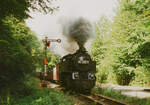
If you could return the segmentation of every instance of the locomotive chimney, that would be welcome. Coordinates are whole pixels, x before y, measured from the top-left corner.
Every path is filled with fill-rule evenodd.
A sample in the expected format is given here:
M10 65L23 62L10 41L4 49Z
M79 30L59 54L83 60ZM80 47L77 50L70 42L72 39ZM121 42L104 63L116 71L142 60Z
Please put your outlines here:
M86 51L86 47L85 49L84 45L79 45L79 50L78 48L79 52L85 52Z

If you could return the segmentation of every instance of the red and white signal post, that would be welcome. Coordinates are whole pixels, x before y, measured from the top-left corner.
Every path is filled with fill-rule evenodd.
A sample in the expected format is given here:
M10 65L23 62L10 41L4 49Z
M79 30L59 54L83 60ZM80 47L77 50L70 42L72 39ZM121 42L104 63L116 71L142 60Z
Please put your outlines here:
M51 42L56 42L60 43L61 41L61 39L48 39L48 37L44 37L46 38L42 40L44 44L45 55L44 62L44 77L48 76L47 75L47 71L46 73L47 69L47 48L50 47Z

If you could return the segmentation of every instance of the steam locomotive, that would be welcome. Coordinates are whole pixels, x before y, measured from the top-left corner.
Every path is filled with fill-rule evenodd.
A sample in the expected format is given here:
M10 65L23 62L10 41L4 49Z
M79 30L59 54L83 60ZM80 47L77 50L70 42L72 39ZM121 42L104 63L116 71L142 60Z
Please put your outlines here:
M67 89L71 89L80 92L90 92L93 87L95 86L96 76L95 77L96 69L96 62L92 60L90 56L87 52L84 47L82 47L78 49L80 50L75 51L77 52L76 53L67 55L62 58L60 64L59 62L59 67L60 81L64 87L65 86Z
M90 55L89 55L84 47L80 47L74 54L69 54L61 58L60 62L59 62L54 69L47 72L47 76L45 78L46 80L55 81L55 82L57 81L63 86L67 89L77 91L75 92L89 93L94 86L95 86L96 78L95 74L96 72L96 62L91 59ZM42 72L39 76L42 80L42 78L44 75Z

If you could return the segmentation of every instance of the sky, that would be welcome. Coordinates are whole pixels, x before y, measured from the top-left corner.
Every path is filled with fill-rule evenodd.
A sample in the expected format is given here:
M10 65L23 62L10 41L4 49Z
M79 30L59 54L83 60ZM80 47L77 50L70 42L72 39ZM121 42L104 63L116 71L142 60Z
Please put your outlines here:
M43 39L46 36L48 36L48 38L62 38L62 30L61 23L62 21L70 18L83 17L87 19L92 22L94 22L98 20L103 15L107 16L107 17L111 18L115 15L114 10L115 7L116 9L117 0L57 0L53 0L53 5L59 6L59 10L54 12L54 14L49 14L45 15L37 12L30 12L30 15L34 18L30 18L26 20L26 23L28 27L30 27L31 30L35 32L39 39Z

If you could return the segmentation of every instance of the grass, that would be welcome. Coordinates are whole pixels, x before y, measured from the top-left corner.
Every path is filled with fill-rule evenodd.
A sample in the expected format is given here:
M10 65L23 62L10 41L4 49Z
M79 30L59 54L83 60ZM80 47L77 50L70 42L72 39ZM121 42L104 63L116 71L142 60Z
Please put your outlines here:
M121 100L125 102L137 105L150 105L150 98L145 99L141 99L137 98L129 97L126 96L121 94L121 92L118 92L112 89L105 89L99 88L95 88L91 91L94 93L101 94L106 96L111 97L115 99Z
M9 88L12 90L10 91L9 89L2 94L0 94L0 105L73 105L73 104L72 100L67 96L69 95L60 91L55 90L48 88L43 88L41 89L39 88L40 80L34 77L31 77L30 75L30 77L25 80L27 81L24 81L24 85L21 85L21 86L18 84L20 87L15 89L16 90Z
M20 91L16 94L17 93L13 94L6 94L5 96L0 94L0 105L73 105L73 103L71 99L69 99L68 94L64 93L60 91L55 90L48 88L44 88L40 89L39 86L40 80L36 78L32 77L28 79L25 84L27 84L24 86L26 86L25 88L21 87L21 94ZM7 92L10 93L10 91Z
M68 99L67 95L66 95L63 93L59 91L55 91L50 89L42 89L44 90L39 90L34 92L34 94L32 94L32 95L17 99L18 100L12 100L10 104L11 105L73 105L73 103Z

